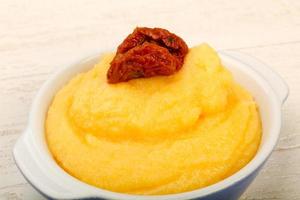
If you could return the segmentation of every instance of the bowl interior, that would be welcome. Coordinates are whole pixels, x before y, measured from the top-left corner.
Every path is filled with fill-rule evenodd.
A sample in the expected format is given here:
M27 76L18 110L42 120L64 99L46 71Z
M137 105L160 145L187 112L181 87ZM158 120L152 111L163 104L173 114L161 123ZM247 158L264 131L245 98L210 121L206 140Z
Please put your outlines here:
M95 56L64 68L50 78L43 86L35 99L30 116L30 123L31 133L29 136L34 149L32 155L37 162L47 178L60 187L65 188L70 194L61 194L63 199L79 197L105 197L113 199L177 199L184 199L204 196L218 190L223 189L247 176L256 169L264 162L271 152L277 140L280 126L280 106L272 89L266 81L246 64L235 60L225 55L221 55L222 63L233 73L235 80L250 91L258 105L261 114L263 129L263 134L260 147L254 159L238 172L220 182L204 188L189 192L177 194L157 196L144 196L121 194L100 189L84 183L71 176L59 167L54 160L49 151L45 140L44 127L44 122L48 107L57 91L74 76L79 73L86 71L91 68L99 61L100 57Z

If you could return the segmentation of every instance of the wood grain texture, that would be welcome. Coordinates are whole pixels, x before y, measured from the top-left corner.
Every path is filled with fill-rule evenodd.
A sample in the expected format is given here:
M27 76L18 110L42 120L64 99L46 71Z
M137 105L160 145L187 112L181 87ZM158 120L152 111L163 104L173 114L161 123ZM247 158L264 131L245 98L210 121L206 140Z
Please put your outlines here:
M188 0L184 1L176 0L154 0L150 2L134 0L121 1L113 0L63 0L42 1L34 0L2 0L0 4L0 149L0 199L9 200L17 199L34 200L43 199L23 178L14 163L12 156L12 150L14 143L26 126L31 102L40 85L57 69L92 54L108 49L112 49L136 26L151 26L164 27L176 33L184 38L190 46L202 42L206 42L218 49L232 49L247 53L261 60L270 66L285 78L290 88L290 96L283 109L283 124L280 139L275 151L257 178L241 199L248 200L300 200L300 194L300 67L300 1L296 0L233 0L229 1L221 0Z

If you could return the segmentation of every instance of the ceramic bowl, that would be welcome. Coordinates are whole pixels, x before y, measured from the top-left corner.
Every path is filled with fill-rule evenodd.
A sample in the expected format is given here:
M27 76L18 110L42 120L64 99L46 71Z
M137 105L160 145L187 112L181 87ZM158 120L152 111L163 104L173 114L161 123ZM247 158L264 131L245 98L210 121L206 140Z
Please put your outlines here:
M250 91L258 105L261 114L263 130L262 141L257 153L253 159L243 168L231 176L219 182L204 188L177 194L148 196L132 195L113 192L91 186L73 177L64 171L54 160L49 151L45 140L44 125L46 113L55 93L74 76L79 73L87 70L94 66L99 60L99 56L94 56L72 65L63 68L49 79L41 88L34 101L30 112L29 123L26 129L15 145L13 152L16 163L25 178L42 194L52 199L87 199L91 198L102 199L131 200L179 200L188 199L211 200L230 200L238 199L255 177L260 169L267 160L275 146L279 136L281 125L281 108L288 95L288 88L283 79L264 64L251 57L237 52L229 51L220 51L219 54L224 65L233 73L235 80Z

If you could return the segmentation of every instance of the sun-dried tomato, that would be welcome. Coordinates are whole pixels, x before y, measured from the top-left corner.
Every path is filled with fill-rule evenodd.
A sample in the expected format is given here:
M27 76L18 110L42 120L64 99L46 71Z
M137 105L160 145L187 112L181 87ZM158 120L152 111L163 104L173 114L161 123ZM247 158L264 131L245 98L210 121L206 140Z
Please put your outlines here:
M161 75L165 76L173 74L181 68L184 62L184 58L188 51L188 48L186 44L181 38L170 32L164 29L158 28L136 28L133 33L128 36L118 48L116 55L112 61L109 69L107 73L108 83L115 83L127 81L132 79L157 76Z

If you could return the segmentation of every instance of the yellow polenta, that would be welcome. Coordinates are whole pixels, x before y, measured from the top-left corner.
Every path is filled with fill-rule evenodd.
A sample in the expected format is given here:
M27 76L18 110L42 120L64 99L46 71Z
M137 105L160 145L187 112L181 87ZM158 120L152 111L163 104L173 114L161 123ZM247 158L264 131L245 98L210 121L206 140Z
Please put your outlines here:
M104 55L99 63L89 71L76 76L57 93L49 109L46 121L46 135L49 147L57 163L66 171L75 177L91 185L113 191L135 194L165 194L182 192L204 187L217 182L231 175L247 164L255 155L260 143L262 128L257 106L251 95L234 81L230 72L223 66L215 51L205 43L189 50L182 69L173 75L133 80L116 84L107 84L106 74L114 54Z

